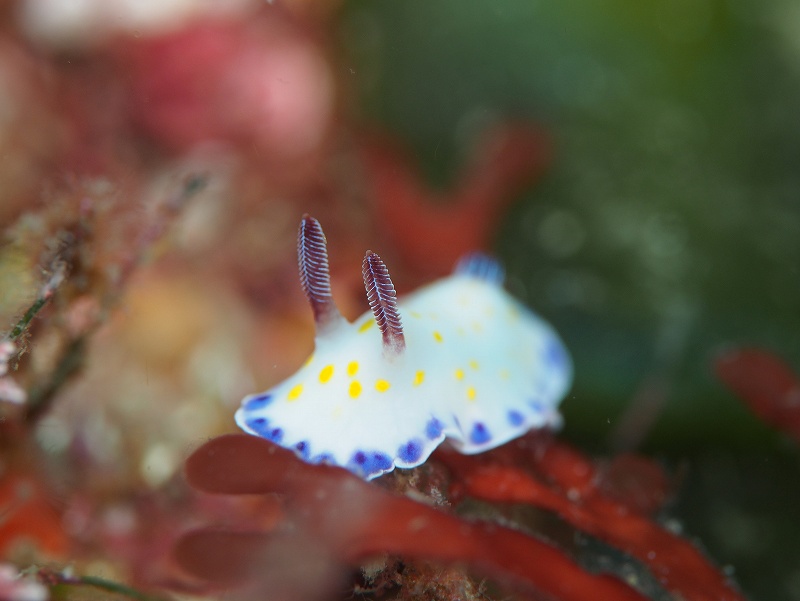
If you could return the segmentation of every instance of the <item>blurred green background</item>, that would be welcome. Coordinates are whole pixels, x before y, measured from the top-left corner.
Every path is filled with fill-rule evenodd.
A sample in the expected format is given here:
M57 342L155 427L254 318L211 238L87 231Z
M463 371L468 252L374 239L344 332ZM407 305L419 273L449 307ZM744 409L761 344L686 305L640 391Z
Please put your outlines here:
M339 29L343 69L359 99L360 119L384 126L409 144L430 184L445 187L464 156L465 141L483 125L505 118L527 118L543 126L554 139L555 162L545 178L521 197L496 234L496 249L509 271L509 287L558 327L576 362L576 384L564 407L566 437L596 453L635 447L665 461L680 477L678 499L670 511L719 564L735 566L734 575L751 599L800 600L800 484L797 447L753 418L712 376L710 359L727 346L746 344L769 348L800 369L800 109L800 3L795 0L631 0L548 2L529 0L362 0L346 2Z

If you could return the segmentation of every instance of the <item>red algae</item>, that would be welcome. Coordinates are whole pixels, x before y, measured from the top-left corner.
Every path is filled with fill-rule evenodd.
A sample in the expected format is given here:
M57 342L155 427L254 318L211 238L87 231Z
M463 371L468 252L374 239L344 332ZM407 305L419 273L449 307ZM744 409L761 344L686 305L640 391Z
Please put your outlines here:
M241 146L254 145L275 164L296 166L298 160L314 158L328 134L334 110L334 82L330 64L312 34L283 10L268 7L248 19L198 21L183 29L156 36L119 40L113 51L131 78L131 118L149 135L168 148L178 150L192 148L209 140L226 140Z
M469 162L455 179L457 183L447 192L437 193L423 183L404 154L390 141L376 137L362 140L360 153L365 166L369 193L375 200L373 208L376 223L385 225L381 233L397 249L398 255L416 271L438 276L448 273L459 258L467 253L488 248L500 217L505 213L508 206L525 187L538 178L551 162L550 141L544 133L530 124L510 121L484 131Z
M51 495L35 475L18 471L3 473L0 479L0 556L8 557L14 546L21 541L29 545L33 544L42 551L51 556L62 556L68 551L69 543L60 525L60 517L52 502Z
M690 544L640 515L632 512L629 507L598 494L592 493L576 502L569 498L567 491L555 491L520 469L508 466L484 466L464 475L465 489L469 495L488 501L526 503L554 512L567 522L583 531L615 546L646 564L664 587L689 601L711 599L734 601L744 599L731 589L723 575L712 567L704 557Z
M655 465L642 458L621 457L617 459L616 481L625 475L627 490L640 491L629 499L621 498L620 491L608 477L610 472L607 465L599 467L572 448L548 436L528 437L508 444L494 457L490 453L478 463L463 461L452 453L443 453L438 457L454 471L460 494L498 503L525 503L556 514L563 520L579 530L606 542L637 559L649 568L660 584L688 601L713 600L740 601L744 598L733 589L725 576L711 565L691 543L668 531L648 518L647 514L656 510L667 494L667 480ZM641 493L642 486L653 486L648 495Z
M354 567L374 555L389 553L413 559L465 564L524 595L543 594L555 599L579 601L589 597L613 600L641 600L646 598L614 576L587 573L562 551L526 534L493 524L467 521L361 481L339 467L307 465L266 440L243 435L226 435L206 443L187 460L186 476L191 485L204 492L228 494L255 494L278 493L286 496L286 509L290 522L269 533L204 530L187 534L178 544L175 555L180 565L192 574L221 584L269 577L270 567L265 558L274 556L281 549L289 549L303 557L317 557L323 549L327 567L318 569L320 588L331 585L340 566ZM285 578L280 589L287 593L285 574L273 574L269 583Z
M800 442L800 379L784 362L768 351L750 348L742 348L730 351L717 358L715 362L715 371L719 379L746 404L755 415L771 426L789 435L796 442Z
M623 454L597 466L597 478L596 485L602 494L619 503L624 504L636 512L647 515L652 515L660 509L669 495L671 484L661 468L646 458L631 454Z

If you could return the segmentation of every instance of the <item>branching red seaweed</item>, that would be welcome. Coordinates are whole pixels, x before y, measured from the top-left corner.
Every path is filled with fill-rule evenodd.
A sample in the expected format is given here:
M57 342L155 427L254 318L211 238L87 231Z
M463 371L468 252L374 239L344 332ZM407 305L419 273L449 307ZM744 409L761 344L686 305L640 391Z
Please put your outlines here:
M463 461L453 455L442 457L456 473L459 484L467 495L490 501L504 503L524 503L553 512L576 528L612 545L647 565L662 586L688 601L699 601L708 599L739 601L744 598L731 587L725 576L713 567L693 545L648 519L641 509L655 507L649 503L641 504L641 497L634 495L634 503L625 502L616 497L594 465L567 446L554 440L549 440L526 449L526 440L508 446L517 447L515 464L485 463L481 465Z
M509 122L485 132L470 162L455 179L458 183L446 193L436 193L423 183L401 151L385 140L365 140L360 150L366 166L370 197L375 199L374 210L377 224L383 224L381 232L398 250L399 256L417 271L433 276L448 273L457 260L468 252L488 248L499 218L516 195L539 176L550 163L549 141L543 132L526 123Z
M287 523L268 533L203 530L187 534L177 546L177 560L189 573L223 585L258 577L272 591L293 591L285 572L269 566L281 549L306 555L314 550L322 567L316 594L341 578L342 569L356 566L373 556L388 553L410 559L466 564L523 595L541 595L562 600L597 598L612 600L646 598L613 575L589 573L562 550L525 533L487 522L465 520L362 481L337 467L306 465L289 452L261 439L240 435L227 435L208 442L188 459L185 472L191 485L205 492L223 494L257 494L278 493L286 496ZM711 599L738 601L743 599L690 543L650 521L645 512L656 509L665 496L666 482L659 470L647 462L623 459L621 470L606 466L601 470L574 450L549 439L528 437L477 459L446 451L436 454L453 472L452 498L463 494L498 503L527 503L556 514L572 526L619 548L649 567L660 584L688 601ZM634 494L631 504L617 499L619 473L629 468L653 489L653 495ZM628 493L635 477L624 483Z
M796 442L800 442L800 379L783 361L765 350L743 348L729 351L718 358L715 363L716 373L720 380L746 404L754 414L771 426L791 436Z
M192 574L222 583L270 573L264 558L273 556L276 548L291 549L305 556L323 551L327 565L356 566L372 556L387 553L447 563L457 562L466 563L525 594L542 593L556 599L580 601L592 595L611 600L643 600L643 596L613 576L589 574L563 552L537 539L507 528L480 522L469 522L366 483L339 468L305 464L286 451L265 440L243 435L228 435L210 441L188 458L186 470L188 480L195 487L207 492L229 494L255 494L280 493L287 496L286 505L292 519L291 527L270 533L199 531L187 535L177 546L177 560ZM331 575L327 574L323 582L329 586ZM298 549L298 540L305 543Z

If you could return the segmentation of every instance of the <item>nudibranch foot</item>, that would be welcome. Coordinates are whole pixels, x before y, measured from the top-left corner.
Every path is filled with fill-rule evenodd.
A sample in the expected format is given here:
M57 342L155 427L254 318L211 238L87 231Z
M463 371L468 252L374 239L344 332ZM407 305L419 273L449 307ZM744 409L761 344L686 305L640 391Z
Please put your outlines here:
M436 447L447 438L459 452L470 454L492 449L535 428L558 427L561 419L557 407L569 388L572 372L570 357L554 329L502 289L503 270L497 262L482 254L469 255L458 264L454 273L398 301L386 265L377 254L368 251L361 266L370 310L351 323L339 314L331 295L325 239L318 221L304 215L297 238L301 283L313 310L318 329L314 354L297 373L265 392L246 397L236 413L236 422L243 430L290 449L307 462L339 465L368 480L397 468L411 468L424 463Z

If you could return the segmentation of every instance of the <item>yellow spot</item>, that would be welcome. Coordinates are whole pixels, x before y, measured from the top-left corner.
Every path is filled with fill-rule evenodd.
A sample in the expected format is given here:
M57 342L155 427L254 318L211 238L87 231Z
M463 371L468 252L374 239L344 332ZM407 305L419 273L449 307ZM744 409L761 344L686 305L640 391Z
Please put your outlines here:
M433 334L433 336L436 341L436 342L441 343L443 342L443 338L440 332L436 331L434 331Z
M510 375L509 371L506 369L502 369L499 374L501 379L505 380L509 380Z
M320 371L319 378L320 382L324 384L330 380L333 374L334 368L332 365L327 365Z
M479 365L477 361L473 359L474 360L470 360L468 364L471 369L476 370L479 368Z
M483 324L479 322L476 321L471 324L473 331L477 332L479 333L483 331Z
M390 383L389 382L385 380L380 379L376 381L375 387L378 392L383 392L387 391L390 387Z
M303 367L305 367L311 364L314 358L314 356L313 354L309 356L303 365Z
M423 316L418 312L414 311L410 311L409 314L411 317L419 319Z
M464 371L461 369L456 369L454 373L456 379L458 380L462 380L464 377Z
M358 332L361 333L365 332L370 329L374 324L375 326L375 322L372 318L362 324L358 329Z
M465 335L465 331L463 327L458 327L456 331L459 336L463 336Z
M416 386L420 385L424 380L425 375L424 371L417 371L414 378L413 385Z
M359 367L359 363L355 361L353 361L348 364L347 368L347 372L348 376L353 377L358 371Z
M359 397L362 391L362 387L359 381L354 381L350 384L349 391L349 395L354 399Z
M303 384L298 384L291 389L288 394L288 401L293 401L297 399L301 395L303 388Z
M470 401L474 401L474 400L476 396L476 391L474 387L471 386L467 388L467 396Z

